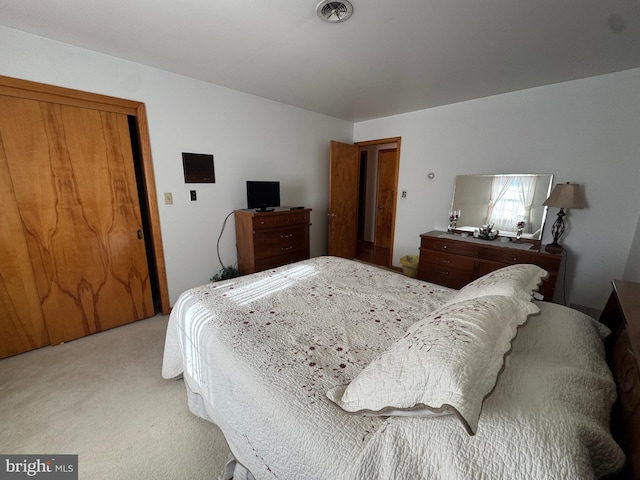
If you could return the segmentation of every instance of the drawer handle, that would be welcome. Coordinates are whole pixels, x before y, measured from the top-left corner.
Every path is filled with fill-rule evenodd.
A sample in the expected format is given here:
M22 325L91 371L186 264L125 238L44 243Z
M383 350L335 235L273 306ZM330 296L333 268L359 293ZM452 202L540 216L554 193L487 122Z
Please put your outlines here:
M439 259L437 260L441 263L449 264L450 262L450 260L444 259Z
M443 245L442 249L443 247L443 249L447 249L447 245Z
M293 246L288 246L290 247L281 247L282 252L283 251L287 251L293 249Z
M289 234L281 234L280 237L284 239L285 238L289 238L293 236L293 234L291 233Z
M517 256L516 258L515 256L513 259L514 262L517 262L518 260Z
M435 271L438 273L445 275L447 275L450 273L447 271L441 271L437 269Z

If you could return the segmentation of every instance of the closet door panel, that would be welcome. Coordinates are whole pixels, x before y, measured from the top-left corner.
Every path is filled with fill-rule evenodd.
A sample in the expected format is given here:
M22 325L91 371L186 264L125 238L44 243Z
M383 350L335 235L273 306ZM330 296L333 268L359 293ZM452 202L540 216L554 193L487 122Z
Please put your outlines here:
M56 177L52 174L64 162L59 159L64 153L59 144L54 143L50 145L47 124L54 121L43 113L39 102L23 100L3 95L0 99L0 131L2 135L10 178L12 182L23 227L46 325L51 342L58 343L66 339L75 338L91 332L87 329L83 329L82 317L75 307L74 299L65 293L56 279L56 272L59 267L53 254L53 239L58 231L59 221L57 207ZM51 327L51 310L66 318L63 325L55 332ZM58 263L65 258L61 256Z
M136 234L141 228L139 208L126 115L10 97L0 97L0 109L11 113L0 121L0 131L11 140L6 146L7 160L27 238L45 319L51 343L58 343L153 315L153 311L144 243Z
M143 232L127 116L121 114L68 107L62 107L64 125L71 128L66 141L71 166L77 177L77 197L86 215L86 222L92 232L96 232L100 241L100 247L106 262L104 271L106 278L95 305L100 330L154 315L144 239L138 237L138 232ZM82 135L83 127L101 135Z
M104 131L108 139L107 144L112 147L108 154L112 190L113 222L109 231L109 253L112 260L111 269L112 274L117 281L116 284L125 286L135 320L155 315L152 299L152 294L144 239L141 236L143 231L138 191L136 181L128 120L124 115L102 112L101 115Z
M0 218L0 358L16 354L49 344L37 288L17 204L10 177L1 136L0 137L0 203L2 207Z

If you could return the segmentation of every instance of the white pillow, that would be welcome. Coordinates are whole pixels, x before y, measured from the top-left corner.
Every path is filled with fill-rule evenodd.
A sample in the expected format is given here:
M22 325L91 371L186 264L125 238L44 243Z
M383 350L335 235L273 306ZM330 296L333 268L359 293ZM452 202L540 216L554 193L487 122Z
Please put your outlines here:
M483 296L478 298L444 306L410 327L404 337L398 340L366 367L350 384L334 387L327 392L327 397L348 413L359 414L425 416L444 412L456 415L471 436L476 432L484 398L493 390L518 327L524 324L529 316L540 311L534 303L514 297L500 296Z
M531 301L533 292L537 291L542 281L548 277L548 272L538 266L531 264L515 264L498 269L487 274L477 279L466 285L458 291L448 303L456 303L460 301L467 300L488 295L499 295L517 297L527 301Z

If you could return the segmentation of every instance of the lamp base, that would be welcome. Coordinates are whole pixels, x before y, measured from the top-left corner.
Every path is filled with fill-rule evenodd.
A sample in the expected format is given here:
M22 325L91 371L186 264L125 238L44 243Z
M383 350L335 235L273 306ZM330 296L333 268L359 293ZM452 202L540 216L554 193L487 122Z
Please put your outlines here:
M545 250L547 253L556 254L560 254L564 251L563 247L558 244L551 243L553 244L548 244L545 246Z

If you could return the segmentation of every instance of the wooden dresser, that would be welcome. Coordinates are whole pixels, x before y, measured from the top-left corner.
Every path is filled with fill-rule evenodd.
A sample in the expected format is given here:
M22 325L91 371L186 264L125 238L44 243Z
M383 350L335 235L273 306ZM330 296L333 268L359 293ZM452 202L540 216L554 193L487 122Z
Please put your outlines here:
M614 280L612 292L600 318L600 322L608 326L614 332L605 341L608 362L617 386L617 399L612 411L612 432L616 440L623 449L627 457L626 469L612 479L640 479L640 375L639 371L640 351L640 283L618 280Z
M310 254L309 243L310 209L292 209L288 207L278 207L272 212L257 212L253 210L238 210L234 212L238 261L238 271L243 275L260 271L309 258Z
M535 246L525 250L502 244L497 240L492 241L468 240L458 235L449 234L439 231L431 231L421 235L420 256L418 270L418 278L427 281L452 288L459 289L468 283L490 272L508 265L524 263L536 264L549 272L549 277L540 287L540 292L548 302L552 300L562 256L539 251Z

